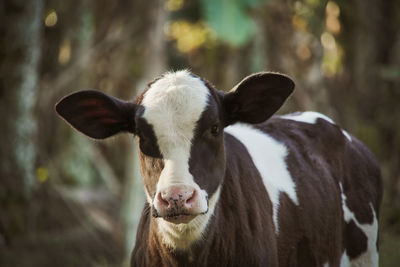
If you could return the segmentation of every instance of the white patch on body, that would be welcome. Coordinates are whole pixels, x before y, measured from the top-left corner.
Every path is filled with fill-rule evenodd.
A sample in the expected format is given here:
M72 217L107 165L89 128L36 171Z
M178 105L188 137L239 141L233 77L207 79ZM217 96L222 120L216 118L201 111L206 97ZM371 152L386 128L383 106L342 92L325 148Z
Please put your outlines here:
M331 123L331 124L335 124L333 120L326 116L320 113L311 111L308 111L304 112L298 112L280 116L280 118L292 120L301 122L305 123L314 124L316 123L317 119L323 119Z
M343 135L351 142L352 140L352 138L349 133L344 130L342 130Z
M219 199L222 185L220 185L216 191L211 197L209 201L209 209L207 213L196 216L193 220L186 224L176 224L166 221L161 218L157 218L160 235L164 244L173 249L181 250L185 250L189 248L191 244L201 239L212 216L213 216L216 205Z
M333 120L326 116L320 113L311 111L307 111L305 112L298 112L280 116L280 118L297 121L305 123L314 124L317 122L317 119L323 119L327 121L332 124L336 124ZM351 136L344 130L342 128L342 133L351 143L352 139Z
M276 233L280 232L279 231L278 219L279 199L280 192L285 192L293 202L294 204L299 205L299 204L296 192L296 186L287 168L287 165L285 160L287 155L287 149L285 145L277 141L263 132L245 124L236 124L226 128L225 131L239 140L246 148L251 157L254 164L257 168L261 176L273 206L273 219L275 226Z
M375 211L371 202L370 205L373 215L373 222L370 224L360 224L356 218L354 213L347 207L346 202L346 197L344 194L343 188L341 183L339 183L340 189L341 190L342 206L344 217L345 222L348 223L353 220L357 227L363 231L366 236L368 240L367 247L367 251L362 254L358 257L350 261L346 252L344 252L345 256L345 259L343 254L342 256L342 261L346 262L350 262L350 265L344 264L340 266L354 266L358 267L365 266L367 267L378 266L379 256L376 245L378 232L378 223Z
M158 181L155 197L164 189L174 185L183 185L193 187L197 192L198 200L197 204L201 212L205 212L209 209L207 214L198 216L187 225L181 224L177 225L169 223L162 219L158 219L160 230L165 237L165 242L171 247L182 247L180 243L188 244L199 238L207 222L206 220L211 216L211 207L208 207L207 198L207 192L200 188L189 171L189 162L191 146L197 121L199 120L208 103L209 91L201 79L191 75L187 70L164 74L164 76L152 84L148 91L145 93L141 104L145 107L143 117L148 123L152 125L160 152L163 156L164 166ZM148 200L150 204L158 205L156 199L151 199L147 191Z

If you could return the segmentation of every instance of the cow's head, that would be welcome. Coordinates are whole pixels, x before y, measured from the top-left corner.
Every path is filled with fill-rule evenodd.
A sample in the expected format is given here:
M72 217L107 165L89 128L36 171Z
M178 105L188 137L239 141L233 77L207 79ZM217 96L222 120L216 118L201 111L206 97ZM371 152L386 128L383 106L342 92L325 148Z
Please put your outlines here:
M228 93L224 93L213 88L209 83L187 71L180 71L165 74L151 83L146 91L133 102L126 102L104 94L98 91L80 91L65 97L56 106L57 112L77 130L93 138L103 139L121 132L129 132L136 135L139 143L141 167L147 198L160 231L171 232L170 228L179 227L180 232L184 232L184 225L194 225L196 229L188 229L192 234L197 231L201 234L209 220L218 199L225 172L224 127L237 122L258 123L265 121L280 107L293 90L294 84L291 79L284 75L268 72L251 75L243 80Z

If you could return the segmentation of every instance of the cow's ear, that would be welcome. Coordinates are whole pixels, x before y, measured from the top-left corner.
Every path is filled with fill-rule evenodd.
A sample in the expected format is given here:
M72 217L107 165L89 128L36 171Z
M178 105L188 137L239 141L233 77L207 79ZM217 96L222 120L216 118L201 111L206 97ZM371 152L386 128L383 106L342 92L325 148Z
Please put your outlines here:
M238 84L229 92L223 96L223 102L225 126L231 125L236 122L256 123L260 123L271 117L282 105L287 98L292 92L294 88L294 83L290 77L281 74L266 72L249 75Z
M105 94L99 91L90 90L73 93L65 97L58 102L55 107L58 114L77 130L92 138L101 139L107 138L120 132L129 132L134 133L135 128L134 123L134 118L136 110L136 105L133 103L123 101Z

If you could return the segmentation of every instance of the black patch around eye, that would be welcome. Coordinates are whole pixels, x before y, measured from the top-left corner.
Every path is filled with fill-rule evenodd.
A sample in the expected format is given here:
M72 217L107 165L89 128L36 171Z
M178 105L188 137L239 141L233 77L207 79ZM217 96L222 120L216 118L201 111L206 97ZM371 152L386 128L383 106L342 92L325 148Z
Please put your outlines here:
M220 132L220 128L218 124L214 124L213 126L212 124L211 130L210 128L211 134L215 137L217 137L218 136Z
M150 124L148 124L146 120L142 118L138 118L137 121L136 133L139 138L139 147L141 152L146 155L150 157L158 158L162 158L161 152L160 152L153 128Z
M201 117L197 122L195 130L195 135L194 139L199 138L205 138L210 140L216 137L220 136L221 131L223 128L221 123L222 119L219 110L219 106L211 92L208 98L208 105L202 113Z

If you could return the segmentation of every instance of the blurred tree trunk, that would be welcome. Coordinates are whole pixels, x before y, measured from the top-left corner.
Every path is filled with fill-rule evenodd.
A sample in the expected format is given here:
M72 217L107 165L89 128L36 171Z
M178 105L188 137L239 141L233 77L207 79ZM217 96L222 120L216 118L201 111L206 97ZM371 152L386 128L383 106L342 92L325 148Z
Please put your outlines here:
M2 63L0 67L1 74L0 83L0 138L1 142L0 157L0 176L1 180L0 193L0 219L1 227L0 231L4 231L5 237L11 238L15 235L27 231L27 215L29 207L29 200L35 181L36 135L35 120L33 116L33 107L35 103L38 77L38 63L40 56L40 44L41 20L43 4L42 0L8 0L0 2L0 28L0 50Z
M160 0L153 0L151 5L151 9L146 8L150 3L140 7L148 13L147 17L149 22L142 24L147 26L143 28L144 33L140 42L145 48L143 54L139 55L141 57L140 61L144 63L142 76L137 82L135 95L140 94L143 89L146 88L146 84L166 71L166 62L164 34L164 28L167 18L167 13L164 7L164 2ZM141 213L145 200L143 187L143 183L141 178L138 154L138 147L136 143L136 138L130 138L130 142L127 145L128 148L126 160L126 175L125 180L122 213L125 229L126 261L129 262L131 253L136 239L136 232L141 217Z
M317 110L325 113L331 116L335 116L334 110L330 108L329 100L327 96L327 87L321 71L321 65L323 54L323 49L318 39L319 33L315 36L305 28L300 27L295 22L301 18L295 14L293 7L294 1L280 1L274 0L267 3L264 7L259 9L256 14L258 23L261 28L262 43L265 50L265 63L268 70L281 72L289 75L294 79L296 86L292 99L293 99L292 106L288 105L290 110ZM288 111L288 107L284 107L284 112ZM305 20L301 21L305 24Z
M400 2L393 0L388 1L370 0L366 1L356 0L354 1L340 1L342 12L343 30L343 42L345 50L345 61L347 68L343 76L345 86L342 86L339 95L346 95L345 103L341 99L336 99L336 105L346 106L347 115L344 119L352 129L375 153L379 158L384 159L382 165L387 192L394 204L400 209L400 151L395 149L400 143L400 109L396 108L400 97L399 89L400 83L400 70L399 66L400 54L399 44L400 40L399 20L397 11L400 10ZM350 105L346 104L350 99L357 100Z
M266 58L267 69L274 71L278 71L289 75L296 80L296 89L293 98L297 109L304 110L314 108L313 104L310 99L308 86L304 81L304 75L307 74L303 65L300 69L301 63L296 55L296 40L295 31L292 25L292 20L293 12L289 1L270 1L264 8L263 12L259 13L259 17L263 19L258 21L261 27L262 27L266 52L265 54ZM268 15L264 15L266 11Z

